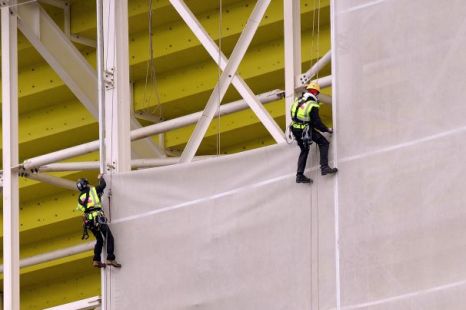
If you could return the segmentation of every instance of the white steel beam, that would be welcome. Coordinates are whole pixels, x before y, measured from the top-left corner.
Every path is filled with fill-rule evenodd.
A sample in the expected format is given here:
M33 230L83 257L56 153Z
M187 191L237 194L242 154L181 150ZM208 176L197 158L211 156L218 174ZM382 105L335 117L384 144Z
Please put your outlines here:
M131 155L130 124L131 106L129 71L129 45L128 41L129 37L128 26L128 1L114 0L98 0L97 3L102 3L103 13L103 28L100 30L103 31L103 64L100 69L104 70L105 86L104 92L105 98L105 127L106 147L108 151L106 155L106 162L111 165L116 172L122 172L131 170Z
M228 60L224 54L219 49L219 48L214 41L196 18L192 12L182 0L170 0L171 3L210 55L217 64L222 70L225 70ZM232 83L237 90L269 132L278 144L286 142L283 131L263 106L260 101L242 78L236 72L232 78Z
M319 96L320 103L321 102L327 104L332 105L332 97L325 94L320 93Z
M99 149L99 140L90 142L68 148L44 155L43 155L26 160L23 164L24 169L31 169L40 167L52 163L58 162L70 158L93 152ZM148 137L193 124L197 122L202 115L202 112L196 112L191 114L162 122L131 131L131 139L132 141ZM219 115L225 115L247 109L248 107L247 103L243 100L239 100L219 106ZM259 100L264 104L278 100L284 97L284 91L278 89L258 95ZM331 76L330 76L319 79L318 81L324 82L322 88L330 86L329 81L331 82Z
M36 168L70 158L81 155L93 152L99 149L99 140L90 142L68 148L51 153L26 160L23 164L23 166L26 170ZM131 139L132 141L148 137L193 124L201 117L202 112L196 112L191 114L138 129L131 131ZM220 115L224 115L229 114L246 109L249 106L242 100L236 101L220 106L219 111ZM258 96L262 103L266 103L276 101L283 97L283 91L279 90L275 90L270 92L265 93Z
M286 127L290 126L291 120L291 116L289 112L295 98L296 80L301 73L301 31L300 8L300 0L283 0L284 10L284 46L285 54L284 52L285 64L285 105Z
M19 242L19 186L17 166L19 162L18 155L18 82L17 36L17 20L12 10L7 6L1 7L1 45L2 67L2 110L3 182L3 252L4 272L3 287L4 309L20 309ZM16 4L16 0L10 0L7 4L12 7Z
M101 298L98 296L94 296L96 297L93 297L69 303L54 307L43 309L46 310L87 310L100 309L101 302Z
M82 244L75 246L46 253L26 258L21 260L19 265L22 268L39 264L66 257L82 253L93 249L95 242L90 242L88 243ZM0 265L0 272L4 272L4 265Z
M299 77L299 83L302 85L307 84L321 69L331 61L331 50L330 50L322 57L307 71Z
M98 104L97 73L82 55L67 36L55 23L41 7L38 3L28 3L28 5L17 6L18 22L18 26L21 31L46 61L57 73L63 81L96 119L98 119ZM165 156L164 152L155 144L150 139L135 143L134 150L139 156L146 157L152 156L161 157ZM137 118L131 117L131 128L136 129L142 127L136 119ZM38 30L34 22L34 16L39 16L40 20L40 27ZM36 35L40 32L40 36Z
M61 30L42 8L38 3L31 3L27 5L19 6L17 10L18 16L18 26L21 31L47 62L57 73L64 82L97 120L98 115L97 96L97 79L95 71ZM40 17L40 29L41 37L37 36L35 26L32 22L34 17L37 13Z
M103 4L102 0L96 2L97 37L97 73L98 95L97 93L98 101L99 143L99 166L100 174L106 173L106 163L109 162L106 156L106 144L105 137L106 129L105 106L106 102L105 97L105 85L104 74L105 68L104 61L104 38L103 31L104 33L103 24Z
M57 177L50 175L39 173L28 173L23 175L25 177L45 183L49 184L63 188L75 191L77 191L77 190L75 182L65 179Z
M72 171L95 170L99 170L99 162L95 161L89 162L81 162L59 163L54 163L42 166L38 168L38 172L55 172ZM179 162L179 157L167 157L165 158L135 159L131 161L131 168L133 169L155 167L171 165L175 164ZM217 156L199 156L194 158L194 160L200 160L215 157Z
M248 21L240 37L222 74L207 103L203 113L196 126L181 156L181 162L189 162L193 159L210 124L238 68L241 61L245 54L248 47L271 0L258 0Z

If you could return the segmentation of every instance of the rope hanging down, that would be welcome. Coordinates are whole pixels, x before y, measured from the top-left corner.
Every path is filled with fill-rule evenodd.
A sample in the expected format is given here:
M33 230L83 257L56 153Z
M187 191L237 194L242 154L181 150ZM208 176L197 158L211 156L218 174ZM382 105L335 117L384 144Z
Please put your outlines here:
M219 10L218 33L218 59L217 64L218 62L217 71L218 76L217 79L217 83L219 83L222 72L220 64L221 64L222 46L222 37L223 15L223 5L222 0L219 0ZM220 96L221 98L220 88L218 88L218 98L219 100L217 106L217 125L216 148L216 154L219 155L221 154L221 139L220 128L221 124L220 107L221 103Z
M158 85L156 75L156 69L154 57L154 47L153 49L154 42L153 38L154 34L153 32L152 13L153 8L152 4L152 0L148 0L148 25L149 47L149 59L147 63L143 101L145 107L152 107L152 95L155 95L155 100L154 107L151 111L152 114L158 115L159 119L162 120L163 116L159 93L158 89Z
M317 63L320 57L320 22L321 0L313 0L313 13L312 24L311 41L310 64L311 69L315 63ZM317 80L319 76L319 70L316 74Z

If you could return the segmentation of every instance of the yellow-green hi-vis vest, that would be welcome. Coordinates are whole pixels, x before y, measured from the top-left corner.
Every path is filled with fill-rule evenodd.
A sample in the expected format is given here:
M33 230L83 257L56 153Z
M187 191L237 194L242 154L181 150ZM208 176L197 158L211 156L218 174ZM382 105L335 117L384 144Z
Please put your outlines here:
M85 206L81 205L78 201L77 208L77 209L85 213L87 220L91 220L95 219L98 215L102 214L101 203L101 201L99 197L95 188L96 187L91 187L89 191L89 197L86 205L85 203L86 197L86 193L84 193L80 194L79 199ZM92 209L92 211L88 212L90 211L87 209Z
M303 97L296 99L292 105L290 110L292 122L292 127L295 128L302 129L309 125L310 121L310 113L313 107L320 109L320 104L312 99L312 97L308 98L304 96ZM306 100L306 101L299 106L299 100ZM297 114L296 109L298 109ZM296 114L296 118L295 115Z

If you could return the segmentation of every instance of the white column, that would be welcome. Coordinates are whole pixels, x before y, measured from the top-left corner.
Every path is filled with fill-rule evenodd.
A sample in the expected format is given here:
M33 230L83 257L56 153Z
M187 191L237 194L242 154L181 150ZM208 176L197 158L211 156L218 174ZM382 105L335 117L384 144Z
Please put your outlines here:
M129 171L131 158L130 129L131 102L130 93L129 70L128 16L128 0L103 0L104 66L105 94L105 116L106 158L107 165L111 165L116 172Z
M4 309L20 309L19 247L19 188L17 168L19 162L18 157L18 79L17 56L17 17L11 12L9 6L1 7L1 30L2 80L2 121L3 153L3 251L4 273L3 287L4 303ZM8 5L14 5L16 0L8 1Z
M196 126L181 156L181 162L190 162L196 153L220 103L224 96L238 68L241 61L245 54L248 47L271 0L259 0L256 5L231 55L230 59L223 72L207 103L203 113Z
M284 39L285 61L285 104L286 126L288 126L291 122L291 117L289 112L295 96L296 81L298 76L301 74L301 32L300 9L300 0L283 0L284 6Z

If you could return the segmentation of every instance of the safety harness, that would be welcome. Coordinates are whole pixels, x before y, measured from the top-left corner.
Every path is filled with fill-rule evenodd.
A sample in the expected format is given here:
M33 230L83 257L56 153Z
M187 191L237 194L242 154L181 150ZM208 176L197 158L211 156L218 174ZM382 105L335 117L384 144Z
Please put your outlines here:
M87 207L89 200L90 195L90 191L95 189L90 188L86 195L85 199L82 203L79 196L78 198L79 204L84 208L83 221L83 231L81 239L86 240L89 238L88 229L97 228L95 229L99 230L101 224L106 224L107 220L101 207ZM100 204L100 197L95 193L93 200L97 203L95 198L99 199Z
M304 104L309 101L313 99L318 99L311 95L305 96L307 97L302 96L302 97L298 99L297 105L292 116L292 124L290 124L290 131L291 133L293 127L294 128L300 129L302 130L302 134L301 138L305 144L310 145L312 144L312 132L309 125L309 122L304 121L299 119L297 115L299 110L302 106Z

